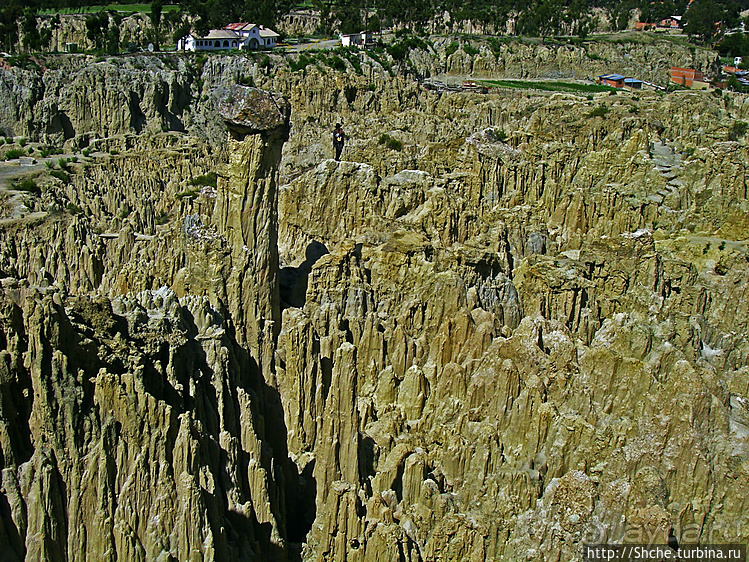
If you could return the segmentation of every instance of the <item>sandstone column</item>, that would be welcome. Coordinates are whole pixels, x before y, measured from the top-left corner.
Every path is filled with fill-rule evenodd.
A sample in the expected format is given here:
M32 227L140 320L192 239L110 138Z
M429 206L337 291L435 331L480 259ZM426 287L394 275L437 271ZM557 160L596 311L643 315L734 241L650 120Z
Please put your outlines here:
M254 88L234 86L220 92L220 112L229 130L229 155L228 178L219 184L217 201L214 216L219 232L225 236L230 247L232 267L227 284L227 295L238 342L247 346L267 381L273 348L280 328L280 307L278 282L277 215L278 204L277 181L283 143L288 139L290 106L287 100L281 96Z

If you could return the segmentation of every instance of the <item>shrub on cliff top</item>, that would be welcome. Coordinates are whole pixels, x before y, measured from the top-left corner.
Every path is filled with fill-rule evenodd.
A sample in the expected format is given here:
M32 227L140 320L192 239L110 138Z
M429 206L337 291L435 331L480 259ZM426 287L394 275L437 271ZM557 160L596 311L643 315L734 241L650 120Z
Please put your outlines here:
M15 189L26 192L36 194L40 194L41 190L35 181L31 179L25 179L14 185Z
M397 42L387 45L386 50L394 60L399 61L406 60L411 49L417 49L428 50L429 46L423 39L412 35L410 35Z
M217 175L215 171L213 171L206 174L195 177L190 180L190 184L196 186L206 186L217 187Z
M479 53L479 49L471 45L467 44L463 46L464 53L465 52L471 56L475 56Z
M54 170L50 172L51 176L61 181L65 184L68 184L70 181L70 175L67 173L63 171L59 170Z
M598 117L605 117L605 116L608 112L608 108L605 106L600 106L593 109L588 113L587 117L591 118Z
M306 70L306 67L314 62L313 59L303 54L300 54L297 60L289 59L288 61L290 68L292 72L296 72L300 70Z
M745 135L749 126L748 122L740 121L735 121L729 133L729 140L736 141Z
M378 143L379 145L383 145L390 149L398 151L402 150L403 145L401 141L392 137L386 133L384 133L379 136Z
M26 155L25 151L21 149L10 149L12 150L8 150L5 154L5 160L10 160L14 159L19 158Z

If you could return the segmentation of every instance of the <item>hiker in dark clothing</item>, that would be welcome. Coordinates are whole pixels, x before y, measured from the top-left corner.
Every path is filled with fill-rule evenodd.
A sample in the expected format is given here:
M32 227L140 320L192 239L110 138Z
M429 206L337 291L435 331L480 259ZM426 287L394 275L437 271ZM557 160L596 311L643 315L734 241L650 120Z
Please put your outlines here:
M344 132L341 127L340 123L336 123L333 135L333 143L335 150L335 160L338 161L340 160L341 153L343 149L345 138Z

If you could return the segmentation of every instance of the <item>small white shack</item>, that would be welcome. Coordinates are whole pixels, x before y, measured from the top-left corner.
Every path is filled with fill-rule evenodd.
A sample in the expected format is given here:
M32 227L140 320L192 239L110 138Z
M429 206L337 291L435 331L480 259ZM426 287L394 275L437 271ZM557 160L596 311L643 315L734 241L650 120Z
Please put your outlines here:
M342 46L346 47L355 46L361 46L365 47L374 44L372 32L367 31L354 34L343 34L339 36Z

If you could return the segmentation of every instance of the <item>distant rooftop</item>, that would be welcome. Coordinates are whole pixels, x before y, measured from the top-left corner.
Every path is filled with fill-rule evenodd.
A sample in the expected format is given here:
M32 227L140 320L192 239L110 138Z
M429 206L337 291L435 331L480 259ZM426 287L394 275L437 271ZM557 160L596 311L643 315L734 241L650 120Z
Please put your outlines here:
M227 30L220 30L212 29L203 39L238 39L239 37L237 33L233 31Z
M244 30L249 31L257 25L253 23L239 22L241 23L231 23L227 25L224 29L236 31L240 31Z

